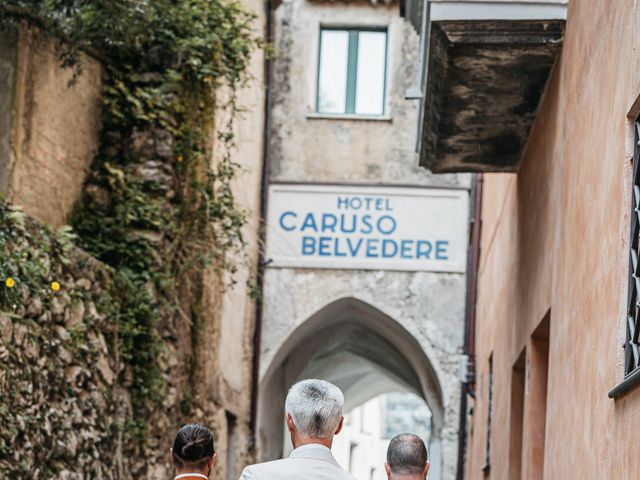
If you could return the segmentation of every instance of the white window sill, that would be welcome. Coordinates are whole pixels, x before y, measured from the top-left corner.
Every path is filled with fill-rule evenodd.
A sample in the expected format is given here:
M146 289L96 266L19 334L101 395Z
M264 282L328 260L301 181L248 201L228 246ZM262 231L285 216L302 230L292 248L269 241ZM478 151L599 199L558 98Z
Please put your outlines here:
M392 117L389 115L373 115L351 114L340 114L318 113L307 113L306 118L312 120L338 120L361 121L367 121L390 122L392 121Z

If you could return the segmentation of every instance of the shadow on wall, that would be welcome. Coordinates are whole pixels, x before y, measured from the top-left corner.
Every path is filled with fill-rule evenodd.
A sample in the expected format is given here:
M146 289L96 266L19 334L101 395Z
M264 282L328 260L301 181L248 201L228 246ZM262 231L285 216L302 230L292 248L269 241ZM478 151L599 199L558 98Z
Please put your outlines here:
M430 361L416 339L398 322L374 307L354 298L344 298L329 304L313 315L291 333L275 356L261 381L258 417L258 456L261 462L283 457L283 412L286 393L291 385L302 378L323 378L337 385L345 393L345 412L381 394L398 390L412 392L424 399L432 412L431 454L433 467L431 478L440 479L441 463L440 440L444 414L443 398L440 383Z

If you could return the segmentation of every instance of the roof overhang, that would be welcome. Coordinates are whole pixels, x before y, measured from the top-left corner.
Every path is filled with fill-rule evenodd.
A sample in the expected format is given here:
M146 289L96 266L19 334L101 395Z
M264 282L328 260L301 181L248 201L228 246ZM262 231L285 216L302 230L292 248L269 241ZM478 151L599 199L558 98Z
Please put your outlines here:
M465 172L516 171L522 155L552 68L561 49L567 4L557 2L433 1L426 5L422 2L407 0L405 10L407 17L424 35L422 75L420 90L421 108L419 136L420 164L434 172Z

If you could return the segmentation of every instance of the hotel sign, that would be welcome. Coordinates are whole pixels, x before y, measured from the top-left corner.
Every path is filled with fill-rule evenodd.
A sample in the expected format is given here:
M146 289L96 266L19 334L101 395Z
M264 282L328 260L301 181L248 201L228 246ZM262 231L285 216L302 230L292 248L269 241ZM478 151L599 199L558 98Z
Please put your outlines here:
M465 272L466 260L468 217L468 192L464 190L420 188L301 185L275 184L270 187L267 227L267 259L272 267L287 267L345 269L372 269L414 271Z

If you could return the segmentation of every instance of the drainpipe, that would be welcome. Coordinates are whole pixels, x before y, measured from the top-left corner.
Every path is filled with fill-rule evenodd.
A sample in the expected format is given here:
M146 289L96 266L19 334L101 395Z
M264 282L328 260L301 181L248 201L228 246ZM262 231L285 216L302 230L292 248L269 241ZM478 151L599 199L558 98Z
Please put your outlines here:
M419 62L414 85L405 92L405 100L418 100L418 115L415 151L419 153L422 145L422 131L424 119L425 100L427 84L428 68L429 41L431 25L430 19L431 7L431 0L422 0L419 50L418 56Z
M271 121L273 63L267 51L264 62L264 77L266 81L266 88L264 106L264 123L262 135L263 146L262 153L262 168L260 190L260 212L257 249L258 253L256 279L257 297L255 303L255 320L252 344L253 348L252 369L250 435L250 447L255 451L257 443L257 419L260 359L262 324L265 259L266 222L268 203L268 191L271 159L269 141ZM273 42L273 11L276 6L272 0L266 0L265 5L266 14L265 39L269 45Z
M481 214L483 179L482 174L474 174L470 196L470 208L469 217L470 227L469 246L467 260L467 281L464 353L467 360L465 378L461 386L460 411L458 447L458 453L457 480L464 480L467 432L467 405L468 396L475 397L475 330L477 287L477 279L480 255L480 245L482 222Z
M481 252L482 214L483 174L474 174L473 183L471 192L472 202L472 209L470 213L470 223L471 227L470 244L468 263L467 295L465 327L465 353L469 358L469 366L466 385L468 393L475 398L475 332L478 272Z

